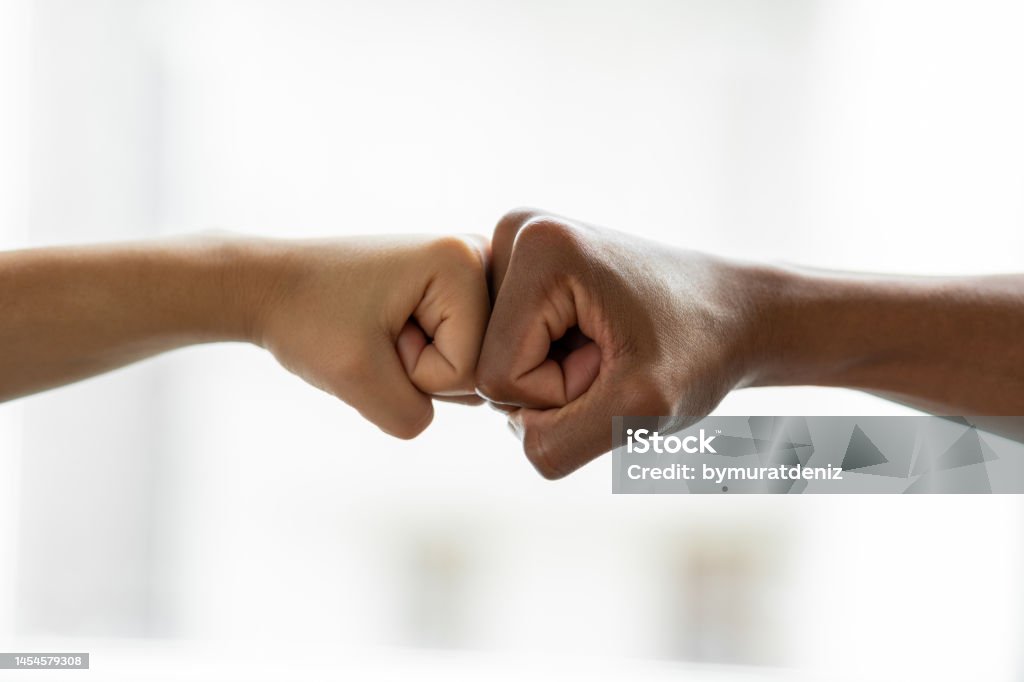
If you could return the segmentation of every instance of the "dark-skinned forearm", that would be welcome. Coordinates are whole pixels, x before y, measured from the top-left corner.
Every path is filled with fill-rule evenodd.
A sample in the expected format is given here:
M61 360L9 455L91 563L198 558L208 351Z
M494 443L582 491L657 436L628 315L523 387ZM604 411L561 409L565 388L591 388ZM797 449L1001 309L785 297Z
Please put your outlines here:
M752 268L749 272L756 322L748 385L814 385L848 387L879 393L937 414L984 415L1024 415L1024 275L955 278L919 278L850 276L795 269Z

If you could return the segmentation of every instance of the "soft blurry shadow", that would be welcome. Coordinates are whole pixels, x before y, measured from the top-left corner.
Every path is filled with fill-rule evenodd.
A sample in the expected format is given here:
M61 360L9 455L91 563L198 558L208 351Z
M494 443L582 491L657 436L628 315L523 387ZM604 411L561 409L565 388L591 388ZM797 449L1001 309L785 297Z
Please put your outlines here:
M455 537L440 533L411 538L408 543L407 559L404 567L406 595L405 604L405 643L414 646L437 648L454 648L468 645L469 636L467 622L468 597L466 587L471 571L469 549Z
M685 537L678 536L671 546L666 589L669 629L673 635L669 643L671 656L688 661L753 665L782 665L785 661L782 634L787 631L781 615L773 606L782 589L780 565L789 551L782 530L767 531L746 527L711 528L705 527Z

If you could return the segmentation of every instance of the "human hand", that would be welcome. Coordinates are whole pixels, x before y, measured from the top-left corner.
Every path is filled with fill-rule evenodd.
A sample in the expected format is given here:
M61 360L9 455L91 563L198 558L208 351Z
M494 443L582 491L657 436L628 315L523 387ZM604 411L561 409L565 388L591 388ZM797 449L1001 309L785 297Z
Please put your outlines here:
M1024 276L1011 274L969 277L923 277L860 275L743 264L668 247L536 211L507 214L495 230L493 287L496 297L490 323L486 280L488 249L482 242L452 237L363 238L299 242L227 237L183 237L143 243L51 247L1 253L0 403L73 382L183 346L224 341L251 341L269 348L287 368L350 403L388 433L412 438L431 421L431 396L471 403L473 385L509 415L533 464L547 477L563 476L611 447L609 417L616 415L674 415L692 421L709 412L729 389L749 385L819 385L864 389L938 414L1019 415L1024 411L1024 304ZM992 430L1020 440L1024 431L1001 423Z
M474 393L474 370L489 312L486 241L481 238L410 236L265 243L255 249L262 255L242 260L259 264L247 290L261 292L250 306L250 339L271 351L283 366L316 386L344 400L388 434L410 439L424 430L433 418L432 395L460 402L479 402Z
M492 289L496 294L477 369L478 392L508 414L510 425L522 440L527 457L545 478L561 478L611 448L611 418L616 415L666 415L702 417L712 410L727 392L744 381L754 346L754 311L741 267L706 255L685 251L533 210L520 210L508 214L497 224L492 244Z

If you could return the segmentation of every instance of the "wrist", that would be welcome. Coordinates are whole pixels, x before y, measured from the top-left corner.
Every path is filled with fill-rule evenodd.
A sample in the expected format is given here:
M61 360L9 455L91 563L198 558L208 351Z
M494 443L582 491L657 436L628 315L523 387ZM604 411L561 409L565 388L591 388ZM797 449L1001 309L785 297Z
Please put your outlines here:
M740 386L766 386L792 383L789 379L797 370L800 360L792 323L798 316L800 292L806 285L794 271L766 264L744 264L741 268L741 286L746 294L745 318L747 331L742 339L745 350L744 377Z
M727 345L731 347L730 363L734 370L731 381L733 388L767 385L778 370L778 366L783 360L787 343L778 329L785 314L781 296L793 286L792 274L782 269L763 264L735 261L721 261L720 268L722 285L725 292L723 305L731 315L732 324L728 325Z
M747 386L819 385L881 390L892 387L895 367L915 357L928 333L915 319L930 305L931 285L925 280L899 279L851 275L797 268L760 265L752 266L749 284L756 314L755 340Z
M265 346L265 335L273 310L283 296L290 262L287 242L258 238L233 236L224 238L217 237L207 241L206 246L211 257L217 264L217 299L220 312L216 323L219 334L229 340L248 342L260 346Z

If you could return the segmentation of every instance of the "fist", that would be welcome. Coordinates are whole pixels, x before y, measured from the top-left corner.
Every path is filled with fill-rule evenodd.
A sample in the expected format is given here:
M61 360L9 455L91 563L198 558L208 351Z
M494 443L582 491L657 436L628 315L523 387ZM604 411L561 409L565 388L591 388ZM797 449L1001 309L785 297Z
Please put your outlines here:
M429 425L433 416L432 396L460 402L481 402L475 395L474 371L489 312L487 280L487 246L482 238L415 236L284 242L276 242L264 248L259 270L264 292L253 321L255 341L270 350L282 365L312 384L342 399L387 433L402 438L413 438Z
M477 392L505 412L531 463L547 478L560 478L612 448L610 419L617 415L673 415L693 421L708 414L728 391L743 381L750 347L753 312L738 283L740 268L709 256L685 251L534 210L520 210L507 214L497 225L492 242L492 274L493 308L477 366Z

